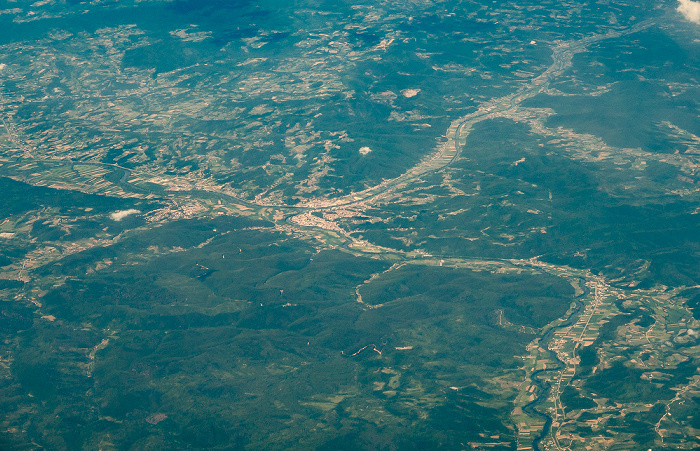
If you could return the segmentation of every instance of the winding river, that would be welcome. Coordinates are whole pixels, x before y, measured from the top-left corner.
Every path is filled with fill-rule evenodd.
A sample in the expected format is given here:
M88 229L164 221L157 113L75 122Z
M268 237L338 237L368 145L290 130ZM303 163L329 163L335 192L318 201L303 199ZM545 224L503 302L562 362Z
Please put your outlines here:
M295 214L354 207L361 209L369 207L383 196L401 189L408 183L426 174L444 169L458 160L465 147L464 142L472 127L479 122L507 115L514 112L524 100L531 98L547 90L551 82L571 67L574 55L583 51L595 42L637 32L649 26L650 22L643 22L630 27L603 34L590 36L577 41L559 43L553 47L552 63L545 71L525 84L514 93L483 104L474 112L453 121L446 133L447 142L439 146L434 153L400 176L359 192L333 199L314 199L299 205L292 205L260 202L249 200L221 191L200 190L160 192L130 183L129 178L138 172L115 164L92 162L80 164L98 165L120 171L113 178L120 177L115 183L128 191L159 195L166 194L181 197L194 197L225 200L234 204L258 208L270 208L283 214L285 224L293 224L288 220ZM549 330L539 338L541 343L557 367L538 370L531 374L532 384L537 387L537 397L523 408L527 413L545 419L544 427L532 444L534 450L539 451L541 443L550 432L553 420L550 415L536 408L548 398L552 385L541 377L544 373L561 371L566 365L548 345L556 331L569 326L578 319L585 306L582 299L589 295L590 290L581 278L581 286L584 291L575 298L576 306L563 323ZM349 249L354 239L346 235L345 247ZM54 159L35 159L43 161L57 163ZM357 247L353 247L352 252L362 251ZM11 124L6 124L7 129L11 129ZM397 257L402 252L396 251ZM59 162L65 164L65 159Z

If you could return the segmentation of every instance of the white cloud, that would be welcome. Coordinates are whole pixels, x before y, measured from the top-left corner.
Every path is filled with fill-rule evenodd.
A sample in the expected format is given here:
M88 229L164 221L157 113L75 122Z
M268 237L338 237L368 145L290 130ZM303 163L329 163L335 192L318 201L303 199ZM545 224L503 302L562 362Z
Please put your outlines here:
M366 155L372 151L372 149L366 146L359 148L359 153L364 156L365 155Z
M416 96L420 91L420 89L405 89L401 91L401 92L404 97L409 98Z
M140 210L132 209L128 209L130 210L124 210L113 212L110 216L111 219L115 221L120 221L127 216L134 214L140 213Z
M692 22L700 24L700 1L684 0L679 0L679 5L677 11L681 13L688 20Z

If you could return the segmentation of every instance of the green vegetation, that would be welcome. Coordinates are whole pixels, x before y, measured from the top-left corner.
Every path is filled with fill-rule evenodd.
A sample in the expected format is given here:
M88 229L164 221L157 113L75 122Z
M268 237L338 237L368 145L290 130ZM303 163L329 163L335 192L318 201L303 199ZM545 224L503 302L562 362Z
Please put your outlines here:
M351 2L185 0L113 3L51 0L14 3L0 14L0 408L0 449L354 449L491 449L514 450L693 449L700 426L696 413L700 407L700 270L698 81L697 28L668 3L555 1Z

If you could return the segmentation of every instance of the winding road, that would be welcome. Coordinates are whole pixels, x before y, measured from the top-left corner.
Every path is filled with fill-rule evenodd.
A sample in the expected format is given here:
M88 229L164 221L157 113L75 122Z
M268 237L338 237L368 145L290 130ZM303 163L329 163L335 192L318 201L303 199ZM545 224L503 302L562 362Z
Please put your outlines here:
M540 417L545 419L545 423L541 432L533 441L532 446L535 451L539 451L539 445L544 438L549 434L553 419L549 414L536 409L536 407L548 398L552 386L547 380L543 380L538 377L544 373L555 372L560 372L566 368L566 364L560 359L556 352L549 348L550 341L554 333L575 323L585 308L585 304L581 299L589 295L590 290L585 283L585 279L581 278L580 282L583 292L575 298L576 307L569 315L564 322L550 329L542 336L539 339L541 346L546 349L551 359L557 363L555 367L534 371L531 375L532 384L538 388L537 397L522 409L532 415Z

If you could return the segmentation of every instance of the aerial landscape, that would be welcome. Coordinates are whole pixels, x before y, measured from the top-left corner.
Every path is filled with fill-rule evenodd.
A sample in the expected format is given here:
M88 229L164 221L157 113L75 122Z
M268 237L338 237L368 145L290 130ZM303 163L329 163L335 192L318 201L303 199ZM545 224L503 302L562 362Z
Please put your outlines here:
M700 2L689 0L379 0L354 2L315 0L6 0L0 8L0 450L155 450L178 449L273 450L692 450L700 447Z

